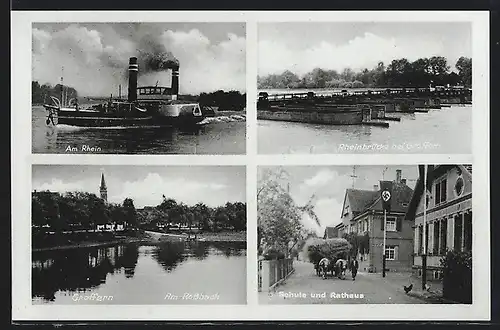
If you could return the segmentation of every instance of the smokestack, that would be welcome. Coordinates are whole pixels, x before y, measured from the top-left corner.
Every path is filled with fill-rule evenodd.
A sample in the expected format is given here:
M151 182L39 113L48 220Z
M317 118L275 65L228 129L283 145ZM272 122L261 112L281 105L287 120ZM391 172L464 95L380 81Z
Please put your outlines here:
M378 191L379 189L378 185L374 184L376 185L373 185L373 189L374 191Z
M172 75L171 86L173 99L177 99L177 96L179 92L179 67L175 67L173 68L172 69Z
M406 179L406 178L402 179L401 178L401 183L405 185L406 185L407 180Z
M401 175L402 171L399 169L397 169L396 172L396 183L401 183Z
M137 57L131 57L129 60L129 77L128 96L128 100L129 102L133 102L137 100L137 80L138 70Z

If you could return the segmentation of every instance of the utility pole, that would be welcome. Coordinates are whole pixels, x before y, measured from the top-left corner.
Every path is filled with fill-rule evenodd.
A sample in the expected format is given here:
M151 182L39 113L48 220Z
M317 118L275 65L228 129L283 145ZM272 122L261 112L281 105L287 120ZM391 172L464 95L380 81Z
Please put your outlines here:
M352 187L354 190L355 184L355 180L357 177L355 174L355 167L357 166L353 165L353 171L352 175L349 176L352 178Z
M423 222L423 233L422 237L423 241L423 253L421 257L422 257L422 289L425 290L426 284L427 261L427 245L426 243L427 239L426 224L426 220L427 198L428 200L427 191L427 165L424 165L424 195Z
M388 169L388 167L385 167L385 168L382 173L382 179L385 180L385 173Z
M386 231L386 209L384 209L384 224L383 241L383 250L382 269L382 276L385 277L386 273Z

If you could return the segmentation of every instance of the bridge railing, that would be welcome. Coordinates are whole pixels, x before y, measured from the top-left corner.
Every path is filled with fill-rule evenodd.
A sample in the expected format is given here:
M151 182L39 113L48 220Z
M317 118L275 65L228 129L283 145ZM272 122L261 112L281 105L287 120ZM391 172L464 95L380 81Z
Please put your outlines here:
M363 90L354 90L307 92L284 93L270 94L263 92L259 93L259 100L266 100L270 102L279 102L297 100L330 98L375 97L373 98L388 97L445 97L460 96L471 97L471 90L467 89L440 89L418 88L403 88L393 89Z
M293 263L293 259L287 258L288 259L268 260L258 260L258 291L266 292L271 290L290 275L294 272Z

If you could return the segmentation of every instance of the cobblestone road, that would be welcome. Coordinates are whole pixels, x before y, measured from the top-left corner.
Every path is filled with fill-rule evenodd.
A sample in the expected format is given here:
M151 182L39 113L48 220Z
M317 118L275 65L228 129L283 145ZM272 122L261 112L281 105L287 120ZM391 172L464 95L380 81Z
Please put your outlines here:
M412 277L410 273L387 273L384 279L381 274L359 273L354 282L348 271L344 280L330 277L326 279L316 276L312 264L295 260L294 264L295 272L282 285L278 286L274 292L268 293L259 293L259 304L388 304L418 304L429 303L430 299L423 299L423 293L421 289L421 283L419 279ZM403 286L413 283L413 290L408 294L404 293ZM431 289L437 291L441 290L439 284L431 283Z

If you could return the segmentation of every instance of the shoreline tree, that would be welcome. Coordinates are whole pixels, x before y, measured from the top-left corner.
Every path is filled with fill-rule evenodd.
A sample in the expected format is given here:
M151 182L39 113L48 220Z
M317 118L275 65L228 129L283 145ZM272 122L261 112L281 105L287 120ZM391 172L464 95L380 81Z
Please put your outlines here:
M258 77L258 89L281 89L328 88L357 88L370 87L375 88L398 87L416 87L423 88L431 86L446 85L454 86L461 84L466 87L471 87L472 81L472 58L460 57L455 64L455 69L459 72L452 72L446 58L441 56L435 56L428 58L420 58L412 62L405 58L394 59L387 66L381 61L372 69L364 68L356 72L349 68L345 68L340 73L335 70L328 70L320 68L315 68L301 77L295 73L287 70L280 74L271 74Z

